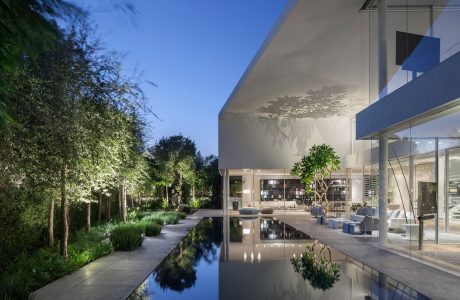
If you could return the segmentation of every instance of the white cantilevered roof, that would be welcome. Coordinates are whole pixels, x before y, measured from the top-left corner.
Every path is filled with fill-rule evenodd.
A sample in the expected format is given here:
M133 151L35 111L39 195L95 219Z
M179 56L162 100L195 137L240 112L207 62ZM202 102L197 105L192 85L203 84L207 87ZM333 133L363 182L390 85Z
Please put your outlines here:
M309 0L289 1L287 9L229 98L220 113L220 117L227 112L231 114L268 113L277 109L276 101L280 98L301 97L309 91L320 91L324 88L333 87L341 87L346 89L350 97L358 102L353 104L360 104L361 66L361 19L359 11L363 4L363 0L329 0L325 1ZM278 110L273 113L284 113Z

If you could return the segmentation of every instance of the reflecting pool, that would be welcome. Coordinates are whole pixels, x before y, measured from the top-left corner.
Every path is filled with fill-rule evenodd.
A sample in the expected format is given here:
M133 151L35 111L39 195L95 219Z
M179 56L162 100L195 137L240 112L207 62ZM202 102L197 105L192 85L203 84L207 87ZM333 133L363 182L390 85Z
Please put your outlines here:
M190 299L360 299L428 299L428 298L384 275L379 273L333 249L319 243L314 244L313 238L274 218L230 218L205 218L196 226L132 294L128 299ZM313 262L303 269L303 273L296 269L293 262ZM328 281L329 270L337 268L336 279Z

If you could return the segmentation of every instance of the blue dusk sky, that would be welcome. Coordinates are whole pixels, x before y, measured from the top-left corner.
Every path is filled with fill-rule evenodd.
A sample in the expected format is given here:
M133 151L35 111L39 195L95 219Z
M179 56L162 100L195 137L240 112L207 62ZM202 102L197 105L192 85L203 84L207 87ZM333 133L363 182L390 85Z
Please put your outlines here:
M203 155L218 154L218 113L281 13L288 0L134 0L128 1L118 0L72 0L77 4L88 11L90 23L96 27L96 33L108 49L119 51L126 54L123 59L125 74L130 75L136 70L142 71L142 81L152 81L158 86L143 85L150 107L160 120L148 115L148 120L152 123L151 144L162 137L181 133L195 141ZM135 14L119 9L128 3L132 4L135 10Z

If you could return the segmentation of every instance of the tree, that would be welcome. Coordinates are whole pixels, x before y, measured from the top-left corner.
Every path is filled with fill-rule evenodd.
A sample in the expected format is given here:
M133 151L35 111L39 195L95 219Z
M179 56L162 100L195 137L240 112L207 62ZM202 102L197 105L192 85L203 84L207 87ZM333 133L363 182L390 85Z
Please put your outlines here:
M31 58L36 58L41 51L52 49L59 38L60 33L55 19L62 19L83 16L83 11L76 6L64 0L0 0L0 36L2 41L0 45L0 129L4 130L7 124L12 122L12 118L7 112L8 108L5 101L11 87L6 84L5 78L8 74L16 72L21 63L24 61L24 56Z
M139 169L142 169L143 123L138 116L137 107L142 107L136 102L141 98L135 84L121 76L119 63L110 56L97 55L98 46L88 41L87 33L84 29L80 31L62 32L60 40L52 51L46 51L40 54L35 61L29 60L15 76L8 76L10 85L15 87L7 101L8 105L17 124L0 142L5 155L13 162L11 168L4 169L5 184L15 184L28 189L35 188L36 193L50 196L48 217L49 243L53 246L54 234L54 203L56 195L60 195L61 222L61 255L67 256L68 224L68 213L69 201L80 201L86 203L87 215L87 229L90 225L91 209L90 203L94 200L94 194L109 190L120 183L120 179L129 180L139 178Z
M196 148L195 144L191 139L183 137L182 135L175 135L177 136L164 137L158 141L156 145L153 148L149 149L151 156L156 162L157 169L163 182L168 183L173 179L176 185L179 198L179 202L184 201L183 192L184 183L192 183L195 175L195 162Z
M330 180L326 181L326 179L331 179L332 173L336 171L340 170L340 159L333 148L331 146L324 144L319 145L314 145L309 151L308 155L304 156L299 162L295 163L291 170L291 174L300 178L305 183L307 191L313 191L317 199L325 208L325 214L327 215L329 204L327 197L327 192L332 182Z

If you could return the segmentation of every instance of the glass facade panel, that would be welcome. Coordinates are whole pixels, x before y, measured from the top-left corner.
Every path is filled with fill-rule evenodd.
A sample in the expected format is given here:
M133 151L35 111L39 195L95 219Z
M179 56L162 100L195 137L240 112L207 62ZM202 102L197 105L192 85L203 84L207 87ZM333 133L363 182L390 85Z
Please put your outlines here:
M363 66L369 66L368 70L363 70L363 76L367 78L369 87L368 92L370 103L377 101L380 97L392 92L408 83L422 74L429 71L450 57L458 53L460 49L460 31L453 28L460 28L460 15L459 0L429 2L421 3L415 0L407 0L405 1L388 1L387 24L386 28L387 58L387 67L388 73L386 90L379 97L378 84L378 18L377 3L363 11L363 49Z

